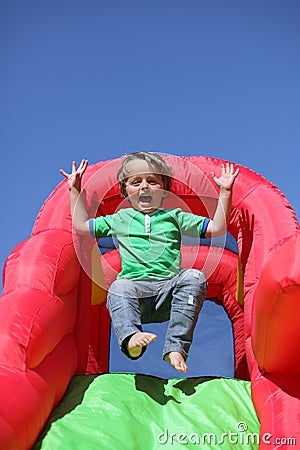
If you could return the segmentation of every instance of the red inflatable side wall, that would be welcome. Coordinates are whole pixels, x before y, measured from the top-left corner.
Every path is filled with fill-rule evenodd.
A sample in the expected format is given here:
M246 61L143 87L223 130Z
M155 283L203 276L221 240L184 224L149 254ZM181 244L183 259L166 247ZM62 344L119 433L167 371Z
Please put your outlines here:
M84 247L80 241L74 246L69 209L69 193L63 181L49 197L41 209L30 238L15 248L7 260L4 270L4 288L0 303L0 412L0 448L21 450L31 447L52 409L60 400L69 382L75 373L105 372L107 368L109 319L104 305L91 306L91 300L95 287L86 273L92 271L90 253L91 243ZM272 439L296 437L300 446L299 418L300 413L299 386L299 333L298 329L299 295L299 226L294 213L283 195L268 181L243 166L236 182L229 230L238 240L240 258L243 271L244 311L235 299L236 289L237 257L227 251L201 249L193 256L190 249L183 248L184 264L202 268L203 262L209 275L209 295L221 298L233 322L235 339L236 369L237 376L246 377L248 368L251 378L254 404L262 424L262 436L268 432ZM217 193L209 181L211 171L218 172L222 161L205 157L167 157L176 177L172 190L177 198L168 198L169 206L179 201L196 213L212 215L217 201ZM85 175L85 203L91 215L112 213L122 201L114 179L121 160L113 160L90 166ZM105 278L108 285L115 275L113 268L118 265L118 255L111 252L102 257ZM270 443L262 440L260 448L270 448ZM216 269L211 271L210 265L215 262ZM248 367L244 364L246 351ZM104 301L105 291L100 291ZM278 442L273 448L281 447Z

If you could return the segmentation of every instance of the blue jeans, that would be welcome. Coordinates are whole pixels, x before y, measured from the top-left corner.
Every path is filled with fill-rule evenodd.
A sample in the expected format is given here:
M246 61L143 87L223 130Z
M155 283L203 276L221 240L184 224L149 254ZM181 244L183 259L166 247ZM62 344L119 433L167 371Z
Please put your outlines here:
M185 269L171 279L163 280L132 280L121 278L112 283L108 293L107 304L116 336L121 349L129 358L134 359L128 354L127 345L130 337L137 332L142 331L142 323L163 322L169 320L163 351L163 358L172 351L180 352L186 361L192 340L195 326L206 294L207 284L204 274L200 271L195 269ZM147 347L143 347L143 353Z

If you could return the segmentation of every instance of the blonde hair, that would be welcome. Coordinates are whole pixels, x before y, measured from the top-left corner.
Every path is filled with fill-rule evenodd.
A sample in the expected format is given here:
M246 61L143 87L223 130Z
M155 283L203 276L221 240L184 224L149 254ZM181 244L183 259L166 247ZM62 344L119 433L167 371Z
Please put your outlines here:
M157 174L161 175L163 180L164 189L169 191L171 186L171 178L172 172L171 168L163 159L160 155L155 153L149 152L145 152L144 151L127 154L123 160L120 168L117 175L117 179L120 187L121 194L125 197L127 196L126 187L126 182L128 177L128 173L126 169L128 164L129 163L137 159L144 160L153 171Z

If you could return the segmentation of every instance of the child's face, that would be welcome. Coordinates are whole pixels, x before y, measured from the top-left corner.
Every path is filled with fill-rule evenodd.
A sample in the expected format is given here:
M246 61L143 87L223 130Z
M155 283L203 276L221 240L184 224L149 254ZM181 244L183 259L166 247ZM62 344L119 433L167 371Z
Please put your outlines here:
M129 162L127 166L128 177L126 181L126 190L128 197L128 199L134 209L138 210L145 213L150 213L160 207L163 199L166 195L164 188L162 176L153 172L146 161L138 159Z

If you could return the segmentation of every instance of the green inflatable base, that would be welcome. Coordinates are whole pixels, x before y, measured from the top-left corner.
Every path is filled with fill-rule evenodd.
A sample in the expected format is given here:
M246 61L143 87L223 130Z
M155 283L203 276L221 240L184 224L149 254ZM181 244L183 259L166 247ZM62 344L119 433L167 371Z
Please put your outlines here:
M251 399L249 382L235 379L217 378L164 379L131 373L110 373L110 374L74 377L63 399L54 411L33 450L115 450L196 449L258 449L259 423Z

